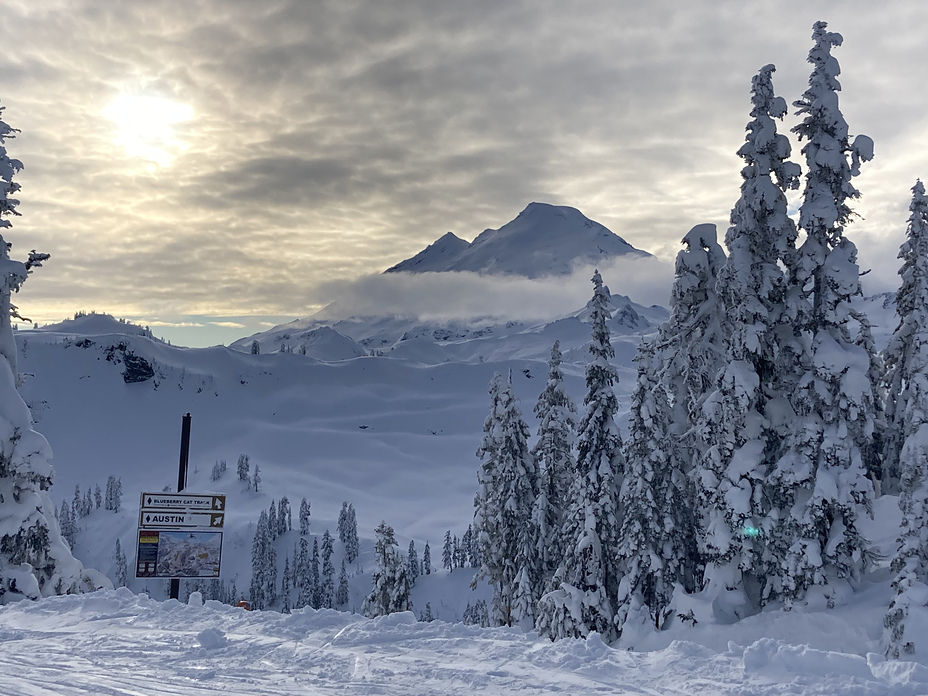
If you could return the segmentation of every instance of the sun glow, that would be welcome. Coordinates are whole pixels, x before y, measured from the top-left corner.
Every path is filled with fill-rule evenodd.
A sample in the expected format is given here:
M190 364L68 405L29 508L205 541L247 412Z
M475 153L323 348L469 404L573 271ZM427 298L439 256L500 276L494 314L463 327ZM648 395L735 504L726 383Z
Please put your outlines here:
M123 147L129 155L141 158L158 164L163 167L169 165L187 146L175 136L173 125L193 119L194 113L192 106L175 102L159 97L123 94L110 103L104 110L104 116L117 125L116 142Z

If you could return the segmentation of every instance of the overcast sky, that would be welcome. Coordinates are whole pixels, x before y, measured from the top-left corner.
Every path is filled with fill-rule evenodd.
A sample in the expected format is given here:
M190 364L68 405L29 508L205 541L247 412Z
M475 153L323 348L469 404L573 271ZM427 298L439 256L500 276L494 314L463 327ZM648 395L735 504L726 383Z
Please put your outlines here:
M52 253L52 260L29 280L18 302L24 314L44 324L91 308L150 324L157 332L189 345L225 342L286 318L309 315L346 290L345 281L364 279L357 292L378 292L370 276L416 253L449 230L466 239L506 223L533 200L576 207L635 245L670 262L683 235L696 223L715 222L723 234L740 184L738 157L749 113L750 79L765 63L776 63L775 89L791 103L806 87L812 22L823 19L846 40L834 53L842 66L841 108L852 131L873 137L877 156L854 182L863 195L848 236L856 242L873 291L893 288L912 184L928 174L928 95L922 78L928 61L923 12L912 0L875 2L791 1L767 3L660 0L470 0L372 1L338 0L193 0L138 2L107 0L3 0L0 96L5 121L23 132L6 147L24 163L20 211L6 237L20 254L34 248ZM634 286L633 279L605 277L612 290L666 305L667 293ZM583 302L591 288L585 277L562 289ZM461 290L428 288L437 302L452 303ZM169 325L198 325L180 334ZM798 121L790 114L782 132Z

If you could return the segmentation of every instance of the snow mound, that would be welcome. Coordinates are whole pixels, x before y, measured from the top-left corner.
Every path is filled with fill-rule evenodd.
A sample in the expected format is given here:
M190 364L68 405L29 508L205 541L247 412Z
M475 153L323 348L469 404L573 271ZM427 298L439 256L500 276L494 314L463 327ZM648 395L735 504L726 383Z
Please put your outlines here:
M112 334L134 336L153 337L150 328L137 325L122 319L118 319L109 314L92 312L88 314L78 314L72 319L68 319L58 323L45 325L32 330L45 333L58 333L76 336L94 336Z
M370 353L355 341L329 326L322 326L306 330L295 330L292 325L288 324L237 341L230 346L234 349L249 352L254 341L258 342L261 353L299 353L321 361L332 362L366 356Z
M92 693L144 693L149 696L226 693L288 695L350 693L430 694L437 696L465 693L511 694L648 693L717 693L765 696L816 694L868 696L914 696L928 692L928 669L912 662L886 662L878 655L852 655L762 638L743 650L732 644L718 651L681 639L650 653L611 648L594 635L588 639L551 642L510 628L486 628L441 622L417 622L409 611L372 620L340 611L303 609L288 615L275 612L247 611L210 601L195 607L172 600L161 603L123 589L80 596L64 596L0 607L0 693L74 695Z

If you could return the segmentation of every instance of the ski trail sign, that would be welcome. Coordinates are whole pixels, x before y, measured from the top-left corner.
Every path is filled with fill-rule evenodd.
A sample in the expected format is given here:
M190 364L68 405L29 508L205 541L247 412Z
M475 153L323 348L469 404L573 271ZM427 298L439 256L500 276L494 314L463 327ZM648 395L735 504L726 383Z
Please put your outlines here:
M218 494L154 493L142 493L140 507L136 574L137 578L216 578L220 577L222 536L226 511L226 496Z

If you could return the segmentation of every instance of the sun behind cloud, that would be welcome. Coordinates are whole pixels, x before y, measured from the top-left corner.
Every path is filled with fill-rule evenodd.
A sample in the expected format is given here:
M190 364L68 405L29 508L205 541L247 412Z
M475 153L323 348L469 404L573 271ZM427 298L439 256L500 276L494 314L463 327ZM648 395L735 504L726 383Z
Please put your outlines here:
M103 111L104 116L117 125L116 142L123 147L129 155L153 162L163 167L169 165L181 151L185 150L185 144L175 136L174 129L175 124L193 120L194 110L190 105L179 103L162 97L145 95L122 94L109 104Z

